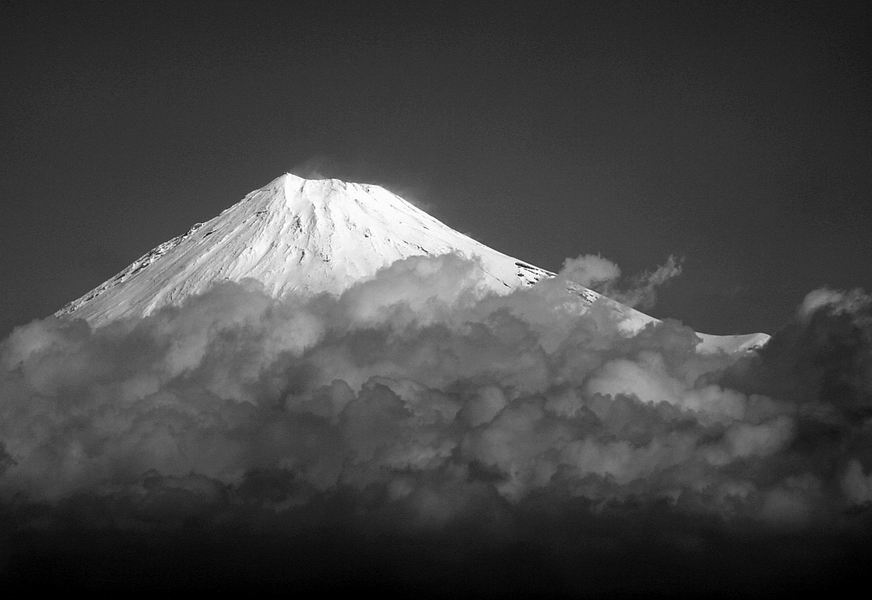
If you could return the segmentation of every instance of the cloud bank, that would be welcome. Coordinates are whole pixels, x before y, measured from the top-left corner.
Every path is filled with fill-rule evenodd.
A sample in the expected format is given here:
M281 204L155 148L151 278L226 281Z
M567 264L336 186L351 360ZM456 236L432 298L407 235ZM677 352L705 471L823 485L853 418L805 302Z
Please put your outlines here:
M794 318L761 352L740 357L695 353L698 337L687 327L669 320L628 337L605 302L586 308L566 292L566 280L618 289L618 266L596 256L569 260L558 278L501 297L480 288L480 266L455 255L402 260L339 295L274 301L253 282L226 285L140 320L121 321L93 331L86 323L47 318L16 329L0 348L0 566L15 581L29 581L44 539L61 555L85 537L96 541L80 579L112 571L108 548L132 537L158 553L181 547L218 565L258 535L261 557L245 573L260 582L269 565L299 581L322 582L350 563L367 572L387 568L384 582L433 583L452 579L495 592L517 589L513 565L536 563L530 589L599 592L677 585L676 565L727 574L722 588L749 591L755 567L736 572L752 548L779 565L773 580L798 584L849 556L866 538L872 479L872 300L862 292L815 291L808 295ZM658 285L681 270L672 258L665 267L624 284L619 298L645 305ZM288 569L294 556L315 555L322 571ZM641 563L630 576L608 579L608 567ZM802 554L811 538L828 552ZM811 565L806 575L785 574L798 564ZM177 543L179 539L200 541L196 550ZM472 574L465 570L470 562L487 566Z

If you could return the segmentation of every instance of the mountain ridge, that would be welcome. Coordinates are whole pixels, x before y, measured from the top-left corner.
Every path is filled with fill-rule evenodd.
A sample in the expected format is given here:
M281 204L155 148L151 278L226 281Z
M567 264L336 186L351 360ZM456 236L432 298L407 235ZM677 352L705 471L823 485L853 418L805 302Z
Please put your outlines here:
M279 298L292 294L311 295L324 292L337 294L396 261L415 256L436 256L452 252L478 260L483 270L483 285L498 294L533 285L556 274L490 248L455 230L381 186L330 179L306 179L286 172L204 223L197 223L186 232L155 247L110 279L60 309L54 316L65 318L83 318L96 328L119 318L143 317L164 306L180 303L184 298L205 292L217 282L256 278L270 295ZM570 290L588 304L600 300L612 304L626 330L632 332L658 320L574 283ZM733 351L761 345L769 338L762 333L743 336L711 336L699 334L708 348Z

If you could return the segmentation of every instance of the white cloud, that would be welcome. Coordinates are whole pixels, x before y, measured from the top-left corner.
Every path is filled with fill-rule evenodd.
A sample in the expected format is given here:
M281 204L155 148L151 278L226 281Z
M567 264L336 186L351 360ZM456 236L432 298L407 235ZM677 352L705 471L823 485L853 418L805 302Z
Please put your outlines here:
M795 480L830 480L807 433L823 418L836 431L828 440L853 439L851 448L869 448L869 433L835 417L846 406L821 387L815 411L770 376L786 365L799 365L810 345L773 344L761 357L749 359L694 353L697 336L677 322L665 322L628 338L596 304L587 312L567 308L567 296L550 282L501 297L489 295L477 285L480 265L452 256L412 258L395 264L340 296L273 301L254 283L222 285L180 307L164 309L147 318L92 331L83 323L46 319L19 328L0 346L0 440L3 444L0 496L54 502L80 494L142 495L147 477L186 487L216 499L211 489L244 490L258 473L286 472L295 485L282 499L242 496L277 511L304 506L312 494L385 490L375 506L405 507L418 523L444 523L485 502L513 507L533 498L583 498L596 503L630 498L683 506L723 517L798 522L837 511L841 503L868 503L870 485L854 454L835 458L844 473L836 486L800 486ZM826 294L805 302L802 314L850 315L864 333L860 302ZM584 277L586 282L615 280L620 271L602 258L568 261L566 277ZM654 286L678 268L674 265L643 280ZM868 389L867 369L851 381L861 395ZM823 382L825 373L807 371Z

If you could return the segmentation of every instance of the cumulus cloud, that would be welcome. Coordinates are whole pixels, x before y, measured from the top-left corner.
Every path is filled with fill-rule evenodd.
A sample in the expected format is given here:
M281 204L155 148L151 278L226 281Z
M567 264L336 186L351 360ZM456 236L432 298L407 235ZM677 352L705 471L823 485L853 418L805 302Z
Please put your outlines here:
M481 266L453 255L402 260L338 296L273 300L254 282L222 284L178 307L167 307L143 319L117 322L94 331L84 322L50 318L17 328L0 348L0 498L19 529L69 521L121 531L174 530L196 521L274 531L340 523L357 531L458 540L457 525L469 522L489 540L521 535L534 523L582 522L587 536L596 522L626 542L614 520L617 509L641 521L652 536L664 534L644 511L664 511L669 527L702 544L696 521L710 519L729 532L753 526L775 531L847 527L872 499L872 334L869 298L860 292L813 291L789 325L761 353L738 356L696 353L699 338L682 324L670 320L628 336L606 307L570 297L560 280L606 286L619 280L620 269L599 256L570 260L558 279L504 296L490 295L478 285ZM623 290L627 297L648 298L655 287L681 270L674 259Z

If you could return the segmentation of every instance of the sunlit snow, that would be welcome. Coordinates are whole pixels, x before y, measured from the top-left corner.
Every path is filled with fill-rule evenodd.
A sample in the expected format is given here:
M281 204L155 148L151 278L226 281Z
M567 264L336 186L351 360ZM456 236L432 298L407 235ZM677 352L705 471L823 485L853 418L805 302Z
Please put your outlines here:
M213 219L191 227L187 233L159 245L112 278L61 309L56 316L84 319L96 327L120 318L144 316L165 305L181 303L186 298L207 291L215 282L257 279L272 296L336 294L398 260L415 256L454 253L480 261L483 271L482 290L503 295L555 274L490 248L458 232L380 186L345 182L334 179L306 179L287 173L255 191ZM579 285L568 284L568 292L581 311L597 300L611 305L624 330L630 334L657 320ZM701 351L738 351L766 343L767 335L713 336L702 334Z

